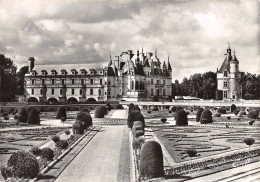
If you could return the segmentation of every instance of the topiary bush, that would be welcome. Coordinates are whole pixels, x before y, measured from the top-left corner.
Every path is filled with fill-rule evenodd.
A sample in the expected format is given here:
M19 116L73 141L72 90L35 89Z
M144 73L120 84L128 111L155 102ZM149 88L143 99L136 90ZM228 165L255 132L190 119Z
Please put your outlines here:
M199 107L196 114L196 121L199 122L200 121L201 113L202 113L204 109L200 107Z
M97 106L95 109L94 117L97 118L104 118L105 114L105 109L101 106Z
M52 161L54 157L54 153L52 149L48 147L44 147L46 148L42 148L41 152L41 156L40 154L41 158L44 158L48 160L48 161ZM56 144L60 142L60 141L55 144L58 145Z
M232 112L237 116L239 114L239 110L237 109Z
M66 149L68 146L69 145L67 141L65 140L61 140L55 144L57 148L62 149Z
M29 116L29 115L31 111L31 110L35 109L35 108L31 106L26 108L27 116Z
M135 121L141 121L145 127L145 123L143 115L138 111L131 111L133 112L129 113L127 121L127 124L130 129L132 129L133 125Z
M124 107L120 104L119 103L116 107L116 109L124 109Z
M161 122L164 123L168 120L165 118L161 118Z
M256 121L255 120L251 120L250 122L249 120L249 125L254 125L252 124Z
M9 120L9 116L7 116L3 117L4 120L8 121Z
M6 113L5 111L3 114L2 112L2 117L7 117L8 115L7 111Z
M213 117L221 117L221 114L220 113L217 113L213 114Z
M40 120L39 111L37 109L33 108L34 109L31 109L28 119L28 124L39 125L40 124Z
M170 113L172 113L172 110L167 111Z
M8 160L7 165L7 167L11 167L12 169L12 176L19 178L34 178L38 175L39 171L39 165L37 160L35 156L28 152L24 151L17 151L12 154Z
M226 109L222 107L218 109L217 112L222 114L226 114Z
M134 134L135 138L137 138L144 135L144 131L142 130L137 130L137 132L136 130Z
M200 120L201 125L202 124L212 123L213 122L212 118L212 114L210 110L206 109L202 112Z
M66 107L64 106L62 106L58 108L58 113L57 111L56 119L60 119L64 117L67 118L66 109Z
M18 122L23 123L27 123L27 113L25 107L23 107L19 109L18 113L19 117Z
M227 116L227 119L230 120L232 118L229 116Z
M112 109L111 105L108 103L106 105L106 109L109 111L113 110Z
M248 118L253 119L258 119L259 112L260 111L255 109L250 111L249 111L247 115Z
M128 107L128 113L130 113L134 107L135 105L132 103L130 103Z
M184 126L188 125L187 113L182 109L180 110L178 110L176 114L176 125L179 126Z
M19 118L20 117L16 114L14 117L15 120L18 120Z
M81 112L77 115L76 120L83 122L84 128L85 129L89 128L88 127L93 125L92 120L92 118L90 114L86 112Z
M89 113L90 111L88 108L84 107L80 109L80 112L84 112Z
M4 179L7 180L7 178L12 178L13 176L13 169L14 168L5 166L1 168L1 173Z
M141 150L140 159L139 174L141 179L157 178L162 177L164 176L163 163L163 157L162 150L160 144L154 141L147 141L149 142L145 142Z
M180 110L182 110L182 107L176 107L175 114L175 121L177 118L177 112Z
M236 111L236 107L237 108L235 104L232 104L230 108L230 109L232 113L235 109Z
M41 153L41 149L39 147L35 146L32 146L34 147L30 147L32 148L28 151L37 157L38 155L39 157Z
M76 123L75 121L72 127L73 129L73 133L76 134L84 134L84 125L81 121L77 120L76 119Z
M52 136L52 140L54 143L58 143L56 142L60 141L60 137L56 135L54 136Z
M140 121L135 121L133 125L133 128L137 127L141 127L143 131L144 129L145 128L143 123Z
M152 114L150 113L153 111L149 110L147 112L148 114Z

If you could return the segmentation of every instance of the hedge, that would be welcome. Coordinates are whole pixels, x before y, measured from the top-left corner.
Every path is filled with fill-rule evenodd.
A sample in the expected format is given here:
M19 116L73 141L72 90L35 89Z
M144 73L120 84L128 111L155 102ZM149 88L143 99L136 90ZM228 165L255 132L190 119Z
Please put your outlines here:
M149 142L145 142L141 150L139 172L141 180L142 179L163 177L164 176L163 163L163 157L162 150L160 144L154 141L147 141Z
M40 124L40 120L39 111L37 109L33 108L34 109L31 109L28 119L28 124L40 125L38 124Z
M200 120L201 125L202 124L212 123L213 122L212 118L212 114L210 110L206 109L202 112Z
M131 111L133 112L129 113L127 121L127 124L130 129L132 129L133 125L135 121L141 121L145 127L145 123L143 115L139 112L137 111Z

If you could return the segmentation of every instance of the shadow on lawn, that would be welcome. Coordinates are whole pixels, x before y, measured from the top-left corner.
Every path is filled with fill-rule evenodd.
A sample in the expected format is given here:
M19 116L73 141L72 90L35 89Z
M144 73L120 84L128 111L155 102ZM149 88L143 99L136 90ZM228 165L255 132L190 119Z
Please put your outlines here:
M49 175L40 174L37 179L38 180L44 180L51 179L55 179L55 176Z

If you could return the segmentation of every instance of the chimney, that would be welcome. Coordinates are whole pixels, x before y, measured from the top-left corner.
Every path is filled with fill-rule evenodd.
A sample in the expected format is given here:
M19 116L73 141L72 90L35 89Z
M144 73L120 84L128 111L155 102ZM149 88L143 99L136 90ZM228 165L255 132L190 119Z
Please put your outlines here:
M29 66L29 71L31 72L34 67L35 63L35 58L33 57L29 57L28 59L30 63Z
M116 66L119 70L119 56L114 56L115 67Z
M132 53L133 51L132 50L128 50L128 58L130 61L132 57Z

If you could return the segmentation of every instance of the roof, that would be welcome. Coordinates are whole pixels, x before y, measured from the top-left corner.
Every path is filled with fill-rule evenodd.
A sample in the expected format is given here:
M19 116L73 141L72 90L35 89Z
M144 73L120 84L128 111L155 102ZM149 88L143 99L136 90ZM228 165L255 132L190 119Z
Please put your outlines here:
M49 64L35 65L32 71L36 71L39 75L44 69L48 74L51 74L52 70L56 70L58 75L61 74L61 70L66 70L68 74L68 75L72 74L71 70L76 70L79 74L81 69L85 69L88 73L91 69L99 70L103 70L104 66L103 63L98 64L96 63L86 63L84 64Z
M232 56L229 54L228 53L218 72L221 73L225 71L226 70L230 71L230 64L229 64L232 59Z

